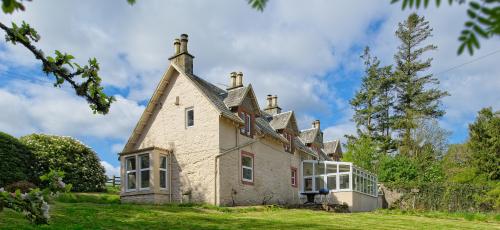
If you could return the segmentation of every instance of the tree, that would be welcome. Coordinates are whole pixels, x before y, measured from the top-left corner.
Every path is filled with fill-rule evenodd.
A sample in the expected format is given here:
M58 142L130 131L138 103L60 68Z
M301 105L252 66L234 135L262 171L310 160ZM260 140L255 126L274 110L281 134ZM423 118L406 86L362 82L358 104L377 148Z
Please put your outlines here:
M440 99L449 94L436 88L430 86L439 84L439 81L431 74L427 74L420 76L422 72L428 69L431 65L432 57L422 61L420 57L428 51L435 50L437 47L433 45L426 45L422 46L422 44L431 34L432 30L429 25L428 21L413 12L403 23L399 23L396 35L399 39L401 43L395 56L396 68L395 72L396 84L396 100L394 108L395 115L393 128L398 132L401 138L399 151L404 154L412 155L412 150L411 148L414 144L411 135L412 131L418 126L417 122L422 119L438 118L444 115L444 111L440 107Z
M55 57L45 55L43 51L39 49L33 44L39 41L41 37L30 25L23 21L20 26L14 23L9 27L0 22L0 28L6 32L6 42L12 43L13 45L20 44L29 50L36 58L42 62L42 71L48 75L53 75L55 79L54 87L59 87L66 82L74 89L77 95L86 99L94 113L108 114L111 103L116 99L112 96L106 96L101 85L101 79L98 73L99 69L99 65L96 59L92 58L88 60L88 64L82 66L72 61L74 58L72 55L55 50ZM22 0L2 0L2 9L4 13L10 14L17 10L25 10Z
M492 180L500 180L500 111L493 112L491 107L489 108L484 108L478 112L478 115L474 123L469 125L469 141L468 146L472 154L472 160L474 165L477 170L478 174L486 175L487 179Z
M391 142L390 129L392 122L392 118L390 114L390 109L393 103L393 93L394 82L392 77L391 66L380 67L380 62L376 57L372 57L368 47L366 47L364 53L361 57L364 61L365 67L365 75L362 80L361 88L349 102L355 111L353 118L357 126L359 135L366 135L372 138L382 145L380 151L386 152L390 149Z
M458 55L462 54L466 46L470 55L473 55L475 49L480 49L480 44L477 38L480 37L487 39L500 36L500 1L496 0L482 0L480 1L469 1L469 7L467 10L467 14L469 18L464 24L465 27L462 31L458 39L461 43L457 51ZM429 0L402 0L402 9L415 7L417 9L421 6L426 9L429 4ZM465 0L448 0L449 5L452 5L454 1L462 4L466 2ZM435 0L436 6L440 7L441 0ZM396 3L401 0L392 0L391 3Z
M347 162L351 162L355 165L372 172L377 173L378 171L378 166L380 158L379 151L376 146L377 146L372 139L368 136L362 136L358 138L349 138L346 146L347 150L343 155L342 160Z
M477 1L469 1L469 9L467 9L468 20L464 23L465 27L458 38L461 43L457 51L458 55L462 54L466 46L470 55L473 55L475 49L480 49L480 44L477 37L481 37L484 39L488 39L500 36L500 1L496 0L481 0L482 4ZM429 4L429 0L402 0L402 7L403 11L407 7L412 8L414 5L417 9L421 6L427 8ZM253 8L259 11L263 11L269 0L248 0L248 4ZM440 7L441 0L435 0L436 6ZM465 0L455 0L457 3L461 4L465 3ZM401 1L399 0L391 0L392 5L393 4ZM453 0L447 0L450 5L455 1Z

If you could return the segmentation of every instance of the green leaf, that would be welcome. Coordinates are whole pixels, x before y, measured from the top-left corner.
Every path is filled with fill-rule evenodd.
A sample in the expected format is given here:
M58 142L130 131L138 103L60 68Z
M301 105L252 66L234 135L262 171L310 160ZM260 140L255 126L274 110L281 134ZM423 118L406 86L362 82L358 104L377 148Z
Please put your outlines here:
M266 5L268 1L269 0L248 0L248 4L252 6L251 7L257 10L262 12L266 6Z
M489 36L488 37L488 33L485 32L482 28L477 25L474 25L473 28L474 31L482 37L484 38L488 38Z
M477 16L477 15L473 10L469 9L467 11L468 16L472 19L476 18Z
M136 2L136 0L127 0L127 2L131 5L135 4Z
M470 7L476 10L480 9L480 4L476 2L472 1L469 3L469 5Z

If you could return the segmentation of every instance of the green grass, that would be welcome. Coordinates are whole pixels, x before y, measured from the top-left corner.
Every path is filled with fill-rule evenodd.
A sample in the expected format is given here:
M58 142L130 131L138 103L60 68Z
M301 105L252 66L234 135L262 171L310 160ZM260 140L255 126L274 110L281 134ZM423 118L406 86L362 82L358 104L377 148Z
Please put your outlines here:
M118 194L79 194L67 194L59 197L51 207L51 225L37 226L32 225L20 214L8 209L0 213L0 229L145 229L500 229L500 221L493 215L482 218L469 218L464 215L447 215L447 213L406 213L384 210L368 213L339 214L299 209L288 209L270 206L236 207L232 208L207 205L184 204L176 205L142 205L118 204Z

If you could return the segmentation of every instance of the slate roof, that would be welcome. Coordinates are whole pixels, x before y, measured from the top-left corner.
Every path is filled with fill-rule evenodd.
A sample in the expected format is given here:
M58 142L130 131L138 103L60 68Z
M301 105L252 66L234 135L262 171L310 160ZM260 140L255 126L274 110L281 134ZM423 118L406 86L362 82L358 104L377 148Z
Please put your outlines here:
M289 112L280 113L272 116L272 120L268 123L276 130L287 128L286 127L289 121L292 116L292 111L287 111Z
M316 157L318 156L316 152L313 151L308 147L297 137L295 137L293 141L294 141L294 145L296 149L298 149L303 152L307 153Z
M241 104L244 99L245 94L246 96L246 92L248 89L248 87L238 87L240 88L231 89L227 92L227 96L225 97L223 101L227 107L231 107L238 106Z
M314 128L310 128L312 129L301 130L300 135L301 140L306 144L313 143L317 135L318 135L319 129Z
M285 143L288 143L288 140L281 135L276 132L269 124L269 123L265 118L261 117L259 117L255 118L255 119L258 130L263 134L266 134L281 141Z
M339 140L332 140L334 141L324 142L323 149L327 154L330 154L335 153L336 150L338 146L339 142Z

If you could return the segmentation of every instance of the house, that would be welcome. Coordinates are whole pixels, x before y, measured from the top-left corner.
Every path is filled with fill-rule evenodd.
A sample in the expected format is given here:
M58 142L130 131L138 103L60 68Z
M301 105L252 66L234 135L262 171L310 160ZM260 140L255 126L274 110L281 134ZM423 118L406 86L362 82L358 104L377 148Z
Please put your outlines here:
M294 111L283 111L279 106L277 96L267 95L267 105L261 109L251 84L244 85L244 73L234 72L229 74L229 87L222 89L195 75L193 71L193 55L188 52L188 36L184 34L174 41L174 55L169 58L170 64L162 77L147 106L121 153L119 153L122 180L121 197L122 202L160 203L177 202L198 202L219 205L243 205L273 203L289 204L302 202L300 193L304 190L301 180L303 161L328 161L333 156L337 161L342 156L338 141L324 143L319 120L314 121L311 128L299 131Z

